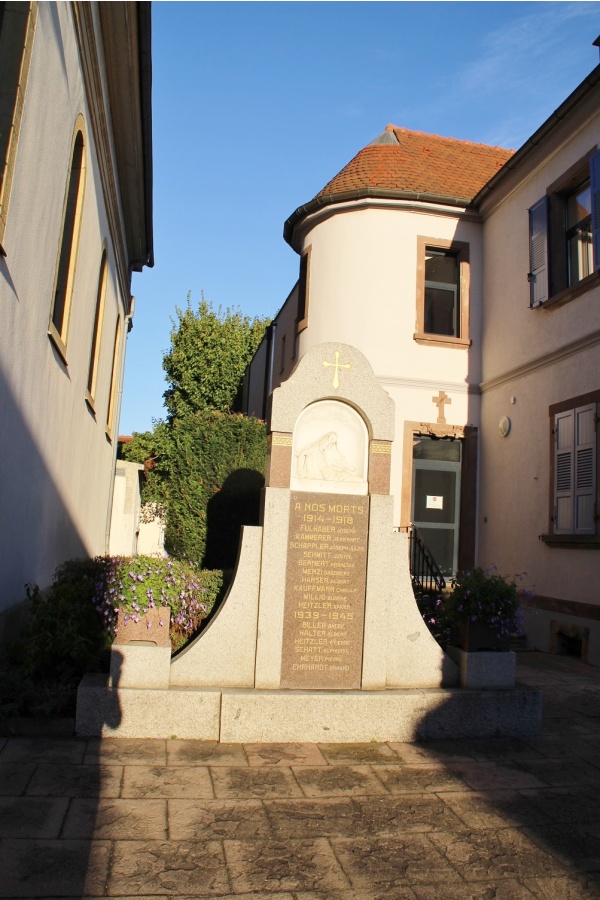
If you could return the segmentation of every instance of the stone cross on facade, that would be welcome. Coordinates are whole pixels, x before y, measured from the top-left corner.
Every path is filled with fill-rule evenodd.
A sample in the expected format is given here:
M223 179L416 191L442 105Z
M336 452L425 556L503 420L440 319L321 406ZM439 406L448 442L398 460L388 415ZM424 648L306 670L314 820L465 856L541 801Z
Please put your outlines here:
M323 361L323 367L334 367L333 389L337 389L340 387L339 374L339 369L350 369L352 365L348 364L339 364L340 351L336 349L335 354L335 362L329 362Z
M444 413L444 407L446 403L451 405L452 401L451 398L448 397L444 391L440 390L437 397L432 397L432 402L436 404L438 408L438 413L437 424L446 424L446 419Z

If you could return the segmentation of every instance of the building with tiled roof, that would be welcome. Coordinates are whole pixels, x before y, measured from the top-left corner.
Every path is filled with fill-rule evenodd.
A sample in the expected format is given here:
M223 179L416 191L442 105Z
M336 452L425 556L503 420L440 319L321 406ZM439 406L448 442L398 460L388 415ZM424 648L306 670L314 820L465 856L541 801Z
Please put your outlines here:
M357 154L349 164L316 195L321 196L367 187L415 195L439 197L462 206L469 202L481 188L504 164L515 151L429 134L388 125L383 133Z
M296 210L284 224L284 237L289 243L295 226L305 215L327 204L364 197L423 200L446 203L453 206L468 206L472 199L512 155L514 151L440 136L387 125L384 131L364 148L307 203Z
M391 197L442 202L457 206L467 206L478 192L512 155L514 151L387 125L384 131L359 152L309 203L298 208L285 225L285 236L288 241L295 225L304 215L322 205L356 197Z
M289 377L299 359L316 345L336 343L355 347L367 357L378 380L395 402L395 435L390 456L395 526L416 529L446 579L476 564L494 564L504 573L527 572L538 596L526 624L530 646L575 654L600 666L600 598L596 590L600 544L600 455L597 451L600 393L600 75L599 65L517 152L390 125L353 157L312 199L297 208L284 224L284 238L300 256L299 279L266 333L246 376L246 409L250 414L266 416L270 392Z

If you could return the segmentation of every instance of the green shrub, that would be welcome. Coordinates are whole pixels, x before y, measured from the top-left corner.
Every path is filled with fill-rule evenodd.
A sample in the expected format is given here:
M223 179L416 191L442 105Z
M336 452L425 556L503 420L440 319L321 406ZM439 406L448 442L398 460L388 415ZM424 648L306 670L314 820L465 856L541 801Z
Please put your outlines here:
M31 604L30 617L22 635L22 665L24 673L36 679L51 678L61 676L67 680L71 677L81 677L84 672L106 668L111 640L111 636L106 630L94 606L96 587L107 571L109 558L100 557L93 559L76 559L67 561L57 568L50 589L43 594L36 585L27 585L27 593Z
M172 559L97 557L93 559L71 559L57 568L51 587L43 594L36 585L27 585L27 593L30 603L30 615L18 645L0 659L0 719L16 715L49 716L74 715L77 684L86 672L107 671L119 608L134 620L152 607L168 606L171 611L169 635L173 652L185 645L198 631L224 590L224 572L201 570L190 564Z
M470 571L457 575L452 582L452 589L441 606L441 614L446 628L452 628L474 622L491 627L499 635L509 635L519 629L521 600L518 581L522 576L503 576L498 573L495 566L485 569L477 566Z

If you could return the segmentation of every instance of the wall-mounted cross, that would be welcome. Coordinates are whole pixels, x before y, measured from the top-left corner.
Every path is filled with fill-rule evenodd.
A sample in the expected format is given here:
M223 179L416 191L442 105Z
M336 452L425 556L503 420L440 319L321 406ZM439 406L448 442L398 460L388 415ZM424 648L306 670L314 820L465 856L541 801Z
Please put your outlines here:
M351 369L351 364L339 364L340 351L336 349L335 354L335 362L329 362L323 361L323 367L334 367L333 389L337 389L340 387L339 374L339 369Z
M437 405L438 409L438 413L437 424L446 424L446 419L444 413L445 412L444 407L446 403L451 405L452 401L451 398L448 397L444 391L440 390L437 397L431 397L432 401Z

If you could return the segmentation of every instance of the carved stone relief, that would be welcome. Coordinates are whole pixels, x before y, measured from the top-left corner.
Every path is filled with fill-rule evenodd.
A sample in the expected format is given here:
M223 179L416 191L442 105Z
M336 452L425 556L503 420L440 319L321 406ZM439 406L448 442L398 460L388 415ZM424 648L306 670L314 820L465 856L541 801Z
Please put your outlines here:
M323 400L312 404L305 409L298 418L293 436L290 486L292 490L319 491L330 493L366 494L368 490L367 476L368 464L368 432L362 417L348 404L335 400Z

